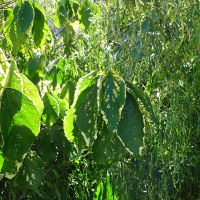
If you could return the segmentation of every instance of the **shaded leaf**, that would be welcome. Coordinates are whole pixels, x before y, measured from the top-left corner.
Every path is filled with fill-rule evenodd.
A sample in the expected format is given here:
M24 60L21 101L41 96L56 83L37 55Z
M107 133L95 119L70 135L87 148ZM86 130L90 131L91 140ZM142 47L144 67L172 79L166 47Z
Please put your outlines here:
M122 142L129 151L135 153L133 154L138 154L139 152L139 147L143 145L143 138L144 134L143 129L144 127L142 115L140 111L137 103L133 96L131 94L127 93L126 103L122 111L122 115L120 121L118 125L118 129L117 133L120 138Z
M28 31L32 24L34 16L34 11L31 5L28 1L25 1L21 6L18 12L17 19L17 25L19 26L20 30L22 33L26 33Z
M107 164L118 160L125 152L125 150L122 144L115 133L113 136L113 137L112 141L109 137L109 132L107 127L105 125L102 130L98 133L97 138L94 142L93 146L92 147L93 157L95 162L103 164Z
M56 101L54 97L52 97L49 93L45 93L44 97L43 98L44 105L44 109L42 117L43 120L47 126L48 127L49 127L55 123L56 119L59 117L60 111L58 102Z
M42 132L41 135L41 136L38 141L38 151L39 155L42 160L44 166L46 166L57 157L57 152L55 147L52 143L51 138L46 132Z
M34 42L37 47L41 47L43 50L46 41L48 30L48 25L45 18L43 10L40 5L36 2L34 4L34 13L35 13L33 25L32 29L32 33Z
M146 33L148 30L149 29L149 25L150 23L148 18L145 18L145 19L142 24L141 27L141 29L142 33Z
M132 84L133 83L126 82L128 88L130 88L130 92L134 95L139 98L146 108L148 112L149 112L151 117L154 122L154 123L158 124L158 119L153 110L153 108L149 97L140 89Z
M24 160L23 162L23 166L21 167L19 172L16 178L16 181L19 187L27 188L33 190L37 191L38 186L40 186L43 178L42 163L41 159L35 154L28 154Z

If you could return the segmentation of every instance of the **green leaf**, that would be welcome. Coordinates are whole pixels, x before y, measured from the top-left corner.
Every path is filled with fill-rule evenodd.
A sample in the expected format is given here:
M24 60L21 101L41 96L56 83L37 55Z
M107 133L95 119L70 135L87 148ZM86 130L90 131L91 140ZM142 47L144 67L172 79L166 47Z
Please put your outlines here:
M10 88L6 88L3 93L1 105L1 128L2 134L4 141L4 154L13 159L20 160L23 155L28 149L32 143L36 135L38 135L40 126L40 116L38 111L36 107L32 101L25 95L18 91ZM14 152L12 156L12 148ZM29 120L33 118L35 120Z
M29 130L26 126L18 125L17 125L12 128L12 129L4 144L3 152L5 156L12 160L14 160L21 161L25 153L27 153L32 143L35 138L35 136L30 129Z
M5 27L5 35L8 42L9 42L13 49L13 54L16 55L17 55L17 54L21 48L21 43L18 37L17 32L16 24L15 19L14 12L16 9L15 7L14 11L10 11L9 14L9 15L6 20Z
M74 111L75 111L74 107L70 107L70 109L68 110L64 120L64 131L67 138L70 142L73 142L74 140L73 132L74 128Z
M81 93L83 91L91 84L91 82L96 74L96 72L92 72L80 78L78 81L75 92L73 105L75 105L76 101L77 101L78 97Z
M52 143L50 135L49 136L46 132L42 132L41 135L41 136L38 141L38 151L40 158L41 158L44 165L45 166L46 166L51 162L57 157L57 153L56 148Z
M25 1L21 6L18 12L17 17L17 26L21 29L19 30L23 33L26 33L30 28L32 24L34 17L34 11L31 5L28 1Z
M23 166L21 167L19 172L16 178L16 181L19 187L26 188L33 190L38 191L38 186L40 186L42 182L43 178L42 163L41 159L35 154L28 154L24 160L23 162Z
M97 89L98 91L97 82L98 78L95 78L92 82L90 86L85 89L78 97L77 101L75 105L75 120L84 138L87 145L88 147L92 142L93 144L94 139L96 136L96 130L97 110Z
M45 94L43 98L44 105L44 109L42 117L43 120L47 126L48 127L49 127L55 123L56 119L58 119L60 112L59 105L57 101L56 101L54 97L52 97L49 93L45 93Z
M65 7L69 17L70 19L73 15L73 13L71 0L65 0Z
M38 109L40 116L42 115L43 111L44 108L43 103L41 99L37 89L36 87L25 75L21 74L19 75L21 75L21 79L23 83L23 90L22 90L24 94L28 97L34 102Z
M90 23L89 19L92 15L91 9L90 6L90 2L88 0L84 0L81 5L79 9L79 13L78 15L80 23L82 26L83 30L87 31L89 27Z
M45 18L44 13L42 9L38 3L36 2L35 1L34 7L34 11L35 15L32 29L32 33L34 42L37 47L41 47L43 50L46 41L48 29L48 26Z
M68 110L68 111L64 121L64 129L65 135L69 141L74 143L78 153L79 153L83 150L88 148L85 147L87 146L84 138L75 121L74 120L74 114L75 110L73 106Z
M110 137L112 138L114 132L118 131L117 130L117 125L120 119L121 113L121 111L125 103L126 95L126 87L125 83L122 78L110 71L103 80L102 83L101 99L102 103L101 113L102 113L104 121L105 121L108 127Z
M24 94L28 97L34 102L38 109L40 116L42 115L43 109L43 103L40 97L37 89L33 83L24 75L19 73L16 65L15 61L12 61L9 69L7 72L7 74L4 86L5 88L7 87L15 89Z
M141 29L142 33L146 33L148 30L149 29L149 25L150 23L148 18L145 18L145 19L142 24L141 27Z
M66 108L70 109L68 108L72 105L74 98L75 89L75 85L72 81L68 81L64 86L61 92L60 97L60 98L65 100L67 103L67 104Z
M130 94L131 93L140 99L141 101L144 105L147 110L150 114L151 117L155 124L158 124L159 123L158 119L153 110L153 109L150 99L146 93L145 93L140 89L132 84L133 83L126 82L127 86L130 90Z
M50 135L52 143L54 144L56 148L60 150L62 152L68 155L70 152L71 147L71 143L69 142L65 136L64 132L63 127L61 127L57 125L53 125L50 130L48 134Z
M117 133L120 138L122 142L129 151L129 152L133 152L134 154L138 154L139 152L139 147L143 145L143 135L144 137L143 129L144 127L142 115L140 111L137 103L134 97L129 93L127 93L126 103L122 111L122 114L121 119L118 125L118 129Z
M118 160L125 152L125 150L122 144L116 134L113 135L113 139L110 139L109 136L109 132L107 127L105 125L102 130L98 133L97 138L94 142L93 146L92 147L93 157L95 162L103 164L107 164Z
M4 159L2 155L0 153L0 174L2 169L4 163Z
M52 95L55 99L57 102L58 103L60 112L59 117L62 119L64 119L67 106L65 100L59 98L57 95L53 94Z
M29 59L28 64L28 72L26 74L31 81L35 84L37 84L40 80L41 79L43 78L45 65L46 64L46 60L44 56L36 56L34 57Z
M1 174L4 174L6 178L11 179L16 176L17 172L18 173L20 166L21 168L22 163L20 162L18 162L14 160L9 159L5 157L4 160L3 165L1 170Z
M74 141L73 141L75 145L75 147L77 151L77 153L85 152L83 151L88 149L88 148L84 138L76 123L74 121L74 127L73 131Z

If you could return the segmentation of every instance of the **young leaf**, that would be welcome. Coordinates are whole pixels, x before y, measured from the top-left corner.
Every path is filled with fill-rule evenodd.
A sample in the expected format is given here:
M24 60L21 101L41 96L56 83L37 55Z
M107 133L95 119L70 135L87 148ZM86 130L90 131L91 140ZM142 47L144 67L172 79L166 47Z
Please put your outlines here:
M102 83L102 89L101 93L102 105L101 112L103 116L103 118L106 123L108 127L110 137L112 138L113 132L116 132L117 128L117 125L120 119L121 113L121 111L125 103L126 95L126 87L125 83L122 78L110 71L103 80Z
M34 16L34 11L31 5L28 1L25 1L21 6L18 12L17 17L17 26L21 29L19 30L23 33L26 33L28 31L32 24Z
M122 113L120 121L118 125L118 129L117 134L121 140L122 142L129 151L135 153L133 154L138 154L139 152L139 147L142 146L143 142L143 135L144 137L143 128L144 127L142 115L140 111L137 103L133 96L129 93L127 93L126 103L122 111Z
M75 105L75 120L84 138L87 145L88 147L89 145L89 144L93 143L95 136L96 129L97 111L97 89L98 91L97 82L97 78L95 78L92 82L90 86L85 89L78 97L77 101Z

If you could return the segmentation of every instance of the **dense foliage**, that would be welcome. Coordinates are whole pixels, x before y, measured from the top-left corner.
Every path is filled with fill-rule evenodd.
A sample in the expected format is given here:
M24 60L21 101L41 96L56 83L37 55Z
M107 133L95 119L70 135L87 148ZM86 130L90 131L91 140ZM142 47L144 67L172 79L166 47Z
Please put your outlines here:
M199 66L200 62L199 48L200 44L200 4L198 0L194 1L125 0L98 1L86 0L70 0L48 1L26 0L9 1L5 0L0 3L0 148L0 199L9 199L121 199L200 199L200 70Z

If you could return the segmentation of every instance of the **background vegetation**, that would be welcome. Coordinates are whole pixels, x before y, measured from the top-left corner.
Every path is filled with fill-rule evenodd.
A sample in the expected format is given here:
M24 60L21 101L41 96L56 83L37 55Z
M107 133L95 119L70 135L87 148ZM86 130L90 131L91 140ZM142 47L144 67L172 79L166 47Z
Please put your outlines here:
M21 74L25 75L37 88L38 93L44 103L44 108L39 136L32 139L30 151L23 160L23 166L20 170L8 162L1 171L0 194L0 199L108 199L135 199L165 200L172 199L200 199L200 66L200 1L179 0L162 1L156 0L96 0L31 1L0 1L0 39L1 83L1 93L3 93L5 76L4 68L11 65L15 71L17 67ZM127 87L130 83L138 88L139 92L144 92L145 101L135 93L143 116L144 126L143 146L138 155L125 152L121 157L113 158L117 153L125 151L120 146L102 157L103 162L98 163L89 149L78 153L73 143L66 139L63 128L63 121L66 109L68 110L72 104L75 88L81 77L91 72L100 73L111 69L116 72L126 81ZM22 177L27 169L32 173L31 168L37 169L34 173L37 178L28 183ZM9 88L18 87L17 79L13 78ZM5 117L1 114L1 134L3 134L2 124L6 123ZM32 96L27 93L23 100L26 104ZM3 113L6 102L1 101L1 113ZM1 150L11 155L5 148L1 141ZM29 123L32 131L38 125ZM12 94L7 88L7 96ZM150 98L151 104L149 102L145 94ZM39 100L36 101L36 105L40 104ZM32 110L32 117L36 116ZM102 125L99 121L96 125ZM9 177L14 174L15 178ZM15 91L16 95L20 95Z

